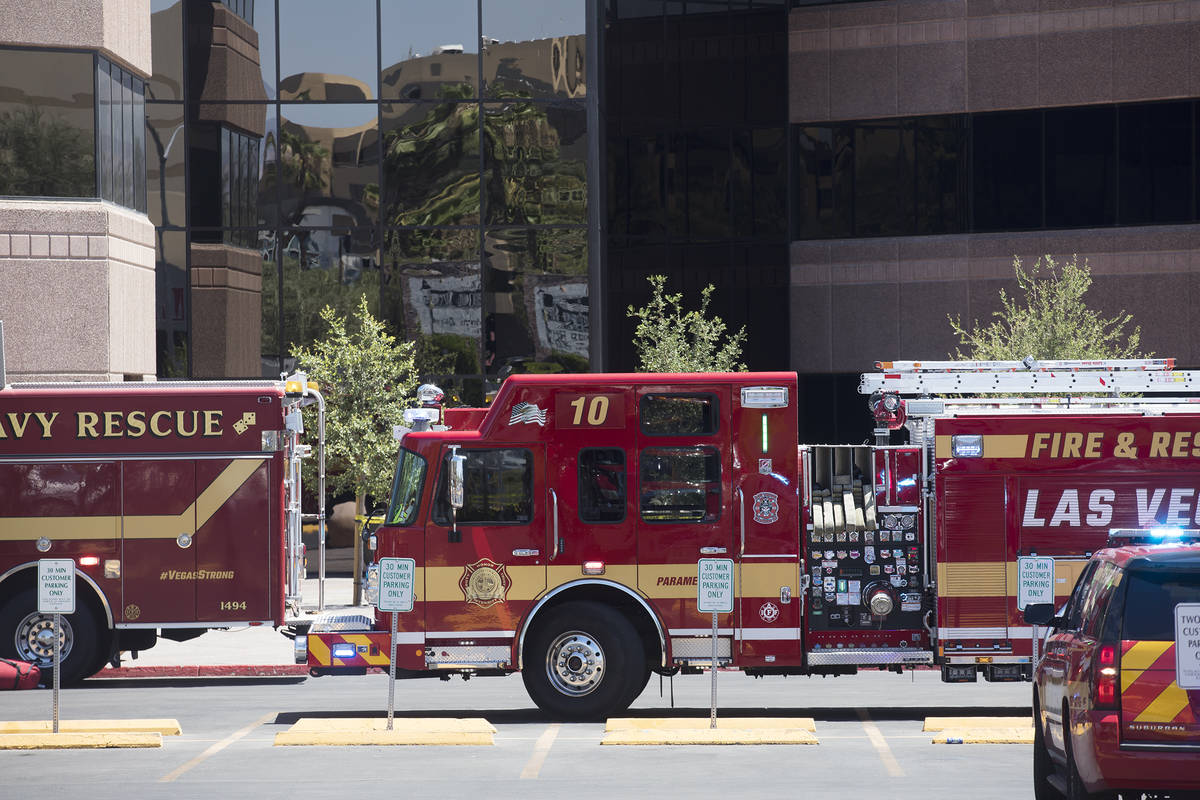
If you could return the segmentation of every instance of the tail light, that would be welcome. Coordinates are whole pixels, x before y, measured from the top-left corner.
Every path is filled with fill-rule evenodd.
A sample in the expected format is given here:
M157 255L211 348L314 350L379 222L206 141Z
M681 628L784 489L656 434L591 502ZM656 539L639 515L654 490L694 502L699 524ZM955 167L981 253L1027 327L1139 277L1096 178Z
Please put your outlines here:
M1095 709L1116 709L1119 696L1119 676L1118 653L1115 645L1108 644L1100 646L1095 667L1093 698Z

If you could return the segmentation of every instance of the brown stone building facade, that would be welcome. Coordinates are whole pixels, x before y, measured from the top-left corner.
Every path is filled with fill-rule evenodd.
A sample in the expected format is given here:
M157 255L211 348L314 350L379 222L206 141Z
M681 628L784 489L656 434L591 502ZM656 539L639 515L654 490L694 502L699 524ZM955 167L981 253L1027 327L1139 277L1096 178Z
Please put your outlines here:
M1141 326L1143 348L1193 367L1200 362L1196 301L1200 296L1200 227L1196 223L1196 97L1200 96L1200 3L1190 0L883 0L803 6L789 10L788 111L795 136L791 260L791 366L803 373L847 373L870 368L875 359L942 359L955 348L946 315L987 322L998 305L998 289L1013 289L1013 256L1030 265L1040 254L1087 257L1095 280L1088 300L1109 313L1124 308ZM862 184L873 179L879 197Z
M155 375L155 287L154 227L145 212L145 166L138 167L143 86L151 70L148 0L50 0L38 3L0 3L0 126L4 144L0 175L0 315L5 325L8 379L141 380Z

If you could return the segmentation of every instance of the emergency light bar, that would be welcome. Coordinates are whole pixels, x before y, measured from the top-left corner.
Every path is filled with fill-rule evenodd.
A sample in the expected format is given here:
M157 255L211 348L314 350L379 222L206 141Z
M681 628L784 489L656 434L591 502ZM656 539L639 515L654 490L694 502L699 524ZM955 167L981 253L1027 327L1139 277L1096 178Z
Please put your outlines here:
M1200 543L1200 529L1192 529L1159 527L1146 529L1110 529L1108 545L1113 547L1141 544L1179 543Z

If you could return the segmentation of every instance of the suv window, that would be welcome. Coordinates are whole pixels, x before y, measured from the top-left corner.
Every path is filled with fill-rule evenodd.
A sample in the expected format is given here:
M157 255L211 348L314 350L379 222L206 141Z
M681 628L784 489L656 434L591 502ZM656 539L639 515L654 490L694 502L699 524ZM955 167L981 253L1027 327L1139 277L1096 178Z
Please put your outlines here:
M1082 623L1082 613L1083 599L1091 578L1097 567L1098 562L1093 561L1088 563L1084 570L1080 575L1069 599L1064 613L1066 621L1065 629L1073 631L1080 630Z
M1094 572L1082 600L1082 631L1089 636L1099 636L1100 624L1114 589L1120 584L1123 572L1112 563L1102 561Z
M1179 572L1133 571L1129 574L1124 609L1122 638L1128 640L1147 640L1170 641L1175 639L1174 622L1176 605L1180 603L1200 603L1200 572Z

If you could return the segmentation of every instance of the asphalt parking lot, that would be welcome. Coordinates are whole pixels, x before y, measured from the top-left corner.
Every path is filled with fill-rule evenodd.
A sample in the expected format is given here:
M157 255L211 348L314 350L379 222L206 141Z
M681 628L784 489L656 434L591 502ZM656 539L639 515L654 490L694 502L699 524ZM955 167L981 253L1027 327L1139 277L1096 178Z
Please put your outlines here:
M603 746L604 723L559 723L546 720L527 698L519 677L399 681L395 689L396 719L482 719L496 730L491 745L439 746L279 747L275 737L303 718L331 727L348 718L386 718L388 683L386 675L316 678L108 678L61 692L61 719L153 717L178 719L182 735L163 737L161 748L141 749L0 751L0 771L8 798L56 793L64 797L115 798L167 796L174 798L336 796L352 793L382 793L381 783L406 796L473 797L638 797L713 794L743 797L832 796L1013 798L1031 796L1030 748L1019 744L932 744L933 734L922 730L926 716L1017 716L1028 713L1029 684L945 685L932 670L901 674L871 673L839 678L750 678L732 671L718 674L719 718L811 718L815 745ZM689 718L708 725L709 676L689 676L661 682L655 677L627 715L638 720ZM7 692L0 700L0 720L50 719L51 691Z

